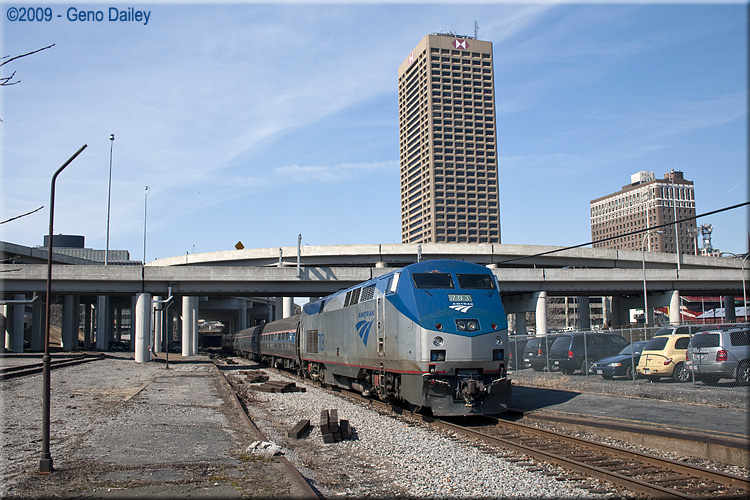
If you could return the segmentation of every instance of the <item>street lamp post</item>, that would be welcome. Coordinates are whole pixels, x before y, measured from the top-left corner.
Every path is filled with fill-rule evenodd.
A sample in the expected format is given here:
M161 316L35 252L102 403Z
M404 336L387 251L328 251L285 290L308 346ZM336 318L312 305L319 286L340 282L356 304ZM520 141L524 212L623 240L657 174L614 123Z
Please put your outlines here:
M143 263L145 266L146 258L146 240L147 206L147 199L150 192L150 187L145 185L144 214L144 225L143 248Z
M743 258L741 268L742 275L743 297L743 301L744 321L747 322L747 296L746 291L745 268L745 262L750 255L750 252Z
M115 135L111 133L110 138L111 143L110 152L109 172L108 191L108 200L107 219L106 242L105 253L105 257L104 266L108 265L109 242L110 228L110 219L111 197L111 187L112 167L113 145L115 139Z
M38 473L47 475L53 471L53 462L50 452L50 364L51 357L49 349L50 333L51 299L52 257L55 187L55 183L58 176L88 145L84 144L81 148L62 165L54 174L51 181L50 200L49 235L48 241L47 256L46 299L45 333L42 377L43 381L43 405L42 426L43 430L42 443L42 448Z
M643 275L644 304L644 324L646 328L649 322L648 319L647 290L646 279L645 254L645 247L646 241L651 233L663 234L663 231L655 231L647 230L642 240L642 253Z

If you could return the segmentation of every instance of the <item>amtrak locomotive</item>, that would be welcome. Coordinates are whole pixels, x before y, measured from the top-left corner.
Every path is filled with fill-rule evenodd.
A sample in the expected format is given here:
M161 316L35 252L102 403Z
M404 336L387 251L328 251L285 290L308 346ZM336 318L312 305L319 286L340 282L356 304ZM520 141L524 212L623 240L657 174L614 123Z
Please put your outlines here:
M432 260L410 265L307 304L300 315L258 326L225 336L223 346L227 350L294 371L326 384L354 390L386 400L402 400L414 406L429 409L435 415L497 414L504 411L512 393L506 370L508 348L507 322L496 278L490 270L477 264L447 260Z

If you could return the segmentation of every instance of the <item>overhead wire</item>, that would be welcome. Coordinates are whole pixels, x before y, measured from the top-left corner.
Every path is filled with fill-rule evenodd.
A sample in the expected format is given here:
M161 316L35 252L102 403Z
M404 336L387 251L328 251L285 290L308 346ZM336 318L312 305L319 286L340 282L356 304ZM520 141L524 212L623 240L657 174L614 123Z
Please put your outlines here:
M638 234L653 230L696 219L739 208L743 206L750 205L750 200L742 203L681 219L654 226L644 229L635 230L630 232L597 240L557 249L526 256L516 257L498 262L495 264L501 264L537 257L543 256L589 245L605 242L610 240Z

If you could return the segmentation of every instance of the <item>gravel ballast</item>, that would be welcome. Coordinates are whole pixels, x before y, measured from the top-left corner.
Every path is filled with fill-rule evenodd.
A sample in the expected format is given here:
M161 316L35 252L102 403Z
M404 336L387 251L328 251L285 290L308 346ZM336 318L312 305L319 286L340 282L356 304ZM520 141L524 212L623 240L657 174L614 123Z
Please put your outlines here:
M41 444L41 375L1 382L2 439L0 461L0 496L14 498L36 497L42 494L59 498L85 497L134 496L137 491L158 498L177 495L198 496L199 491L213 498L289 496L290 489L274 459L248 456L247 447L258 438L229 407L229 393L185 381L216 372L207 356L199 356L173 364L167 378L163 363L137 364L126 354L52 372L52 453L58 471L46 477L36 475ZM306 392L272 393L249 390L244 401L251 418L268 440L281 447L281 452L325 497L492 498L618 498L623 494L593 480L580 480L558 468L501 452L484 451L465 438L432 430L415 419L397 418L341 398L328 391L275 370L264 370L272 379L293 381ZM193 431L191 418L212 413L201 432L210 443L195 447L196 461L172 467L157 436L178 440L182 429ZM605 381L594 392L607 393L607 384L620 396L656 398L703 398L701 390L669 384L649 384ZM348 419L354 432L350 440L324 444L318 424L321 410L336 408L340 419ZM564 383L569 390L578 390L586 377L557 378L525 370L515 376L515 383L543 386ZM722 407L747 408L745 389L707 391L705 400ZM199 390L216 392L198 404L164 404L161 393ZM100 458L107 453L107 432L113 432L112 441L133 447L117 459L128 464L114 465ZM302 419L309 419L314 428L300 440L287 437L287 431ZM142 442L148 432L137 429L138 422L156 418L158 432L153 442ZM211 446L223 442L228 456L211 459ZM221 409L221 415L210 412L212 408Z

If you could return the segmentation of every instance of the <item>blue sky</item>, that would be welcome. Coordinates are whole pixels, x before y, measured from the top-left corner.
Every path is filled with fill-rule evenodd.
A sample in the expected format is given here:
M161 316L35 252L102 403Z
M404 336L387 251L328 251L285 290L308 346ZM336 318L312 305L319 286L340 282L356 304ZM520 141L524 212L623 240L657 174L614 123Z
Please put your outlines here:
M695 182L698 214L747 201L747 7L743 4L539 4L482 2L473 5L409 3L230 3L219 6L196 3L106 4L48 3L55 17L49 22L9 22L4 3L2 55L17 55L54 43L54 48L0 67L0 77L16 70L17 85L0 89L3 144L1 221L44 205L36 214L0 225L0 240L39 246L48 230L49 185L53 172L84 143L89 147L58 177L54 233L85 235L87 248L105 248L110 137L114 132L110 249L128 249L133 259L142 260L145 186L149 185L146 261L193 252L231 250L239 240L248 248L295 246L299 232L305 245L400 243L397 68L425 34L442 31L473 35L474 20L480 24L479 38L494 43L502 243L569 246L590 241L589 201L621 189L638 170L654 170L658 179L674 168ZM748 210L740 209L698 220L714 225L713 246L736 254L747 251ZM150 11L149 22L107 22L110 6ZM104 12L103 22L71 22L66 19L69 6Z

